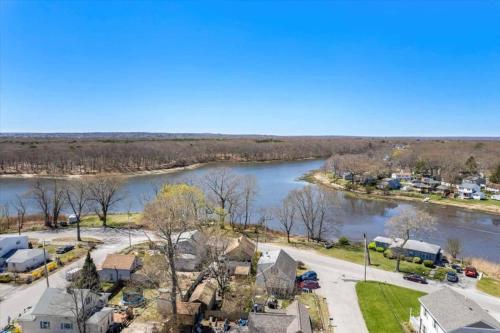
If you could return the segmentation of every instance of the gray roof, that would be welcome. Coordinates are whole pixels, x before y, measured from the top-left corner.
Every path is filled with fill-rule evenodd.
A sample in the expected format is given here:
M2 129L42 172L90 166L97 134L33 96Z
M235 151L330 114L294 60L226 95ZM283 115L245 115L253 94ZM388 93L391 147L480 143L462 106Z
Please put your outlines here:
M392 238L382 236L378 236L374 238L373 241L382 243L391 244L394 242Z
M468 183L466 182L461 184L460 183L459 188L461 188L473 190L478 189L476 188L480 188L480 186L474 183Z
M22 263L30 259L38 256L43 255L43 249L20 249L16 251L14 255L13 255L8 259L7 260L8 263Z
M304 333L312 333L312 329L308 312L304 305L295 300L287 307L286 312L252 313L249 314L249 331L253 333L295 333L299 332Z
M258 262L258 272L262 272L268 268L268 267L275 266L282 272L291 279L295 280L297 266L297 262L288 254L284 251L280 249L281 250L266 251L264 252Z
M423 252L428 253L437 254L440 252L441 248L440 246L422 241L416 240L408 240L404 246L402 247L405 249Z
M38 302L33 308L30 315L42 315L55 316L74 317L73 309L75 309L75 300L72 295L67 292L66 289L60 288L47 288L42 295ZM94 293L87 289L75 289L82 292L76 294L76 297L86 297L91 294L95 294L95 303L100 296L100 295Z
M0 241L4 240L5 239L24 239L28 240L28 236L11 235L6 235L8 236L0 236Z
M289 326L286 332L293 332L312 333L311 323L309 315L307 310L305 306L297 301L294 301L286 308L286 314L295 316L295 318Z
M493 328L500 328L500 323L497 321L476 303L470 299L458 293L447 287L444 288L420 298L420 302L427 310L437 322L441 328L448 332L453 332L458 329L469 326L473 326L480 327L476 324L480 322L484 323Z

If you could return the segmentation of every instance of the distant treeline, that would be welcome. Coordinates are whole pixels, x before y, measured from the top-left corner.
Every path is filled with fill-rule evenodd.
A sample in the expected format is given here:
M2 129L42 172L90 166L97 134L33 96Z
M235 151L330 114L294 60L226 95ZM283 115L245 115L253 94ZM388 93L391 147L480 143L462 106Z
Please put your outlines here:
M362 138L346 137L303 137L192 135L147 138L134 135L103 136L98 138L52 137L4 136L0 138L0 174L7 174L95 174L116 172L121 173L172 168L207 162L230 161L260 161L293 160L312 158L325 158L335 155L365 155L378 160L389 157L398 166L404 167L420 161L427 161L431 166L440 165L462 164L470 156L474 156L482 170L490 170L500 161L500 140L444 139Z

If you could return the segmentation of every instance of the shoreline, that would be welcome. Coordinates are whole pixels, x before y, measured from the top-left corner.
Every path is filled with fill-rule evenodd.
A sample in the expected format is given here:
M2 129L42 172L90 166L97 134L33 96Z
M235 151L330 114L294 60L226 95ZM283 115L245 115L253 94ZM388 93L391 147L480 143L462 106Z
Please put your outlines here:
M129 177L144 176L168 174L183 171L196 169L213 164L258 164L294 162L317 160L324 159L321 157L316 158L312 157L310 158L306 158L287 160L280 160L248 161L216 161L195 163L185 166L151 170L146 170L123 172L111 172L91 174L63 174L59 175L41 174L18 173L0 174L0 180L3 179L78 179L88 177L108 176L113 177Z
M349 195L359 198L372 200L401 201L424 203L423 198L411 197L407 196L390 194L391 195L384 195L376 193L367 194L358 190L347 190L341 185L330 182L326 177L321 174L321 171L315 170L305 175L302 179L313 184L324 186L331 189L342 191ZM450 206L473 211L491 214L500 215L500 206L482 206L470 204L464 204L459 202L441 201L431 200L426 203L444 206Z

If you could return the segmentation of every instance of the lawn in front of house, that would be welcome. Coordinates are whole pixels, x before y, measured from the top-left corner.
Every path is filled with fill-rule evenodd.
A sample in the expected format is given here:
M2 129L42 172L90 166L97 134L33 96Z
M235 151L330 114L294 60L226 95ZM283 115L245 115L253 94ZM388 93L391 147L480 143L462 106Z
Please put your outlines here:
M405 333L404 327L409 322L410 310L412 316L418 316L420 309L418 298L426 294L425 293L397 286L374 281L369 281L365 282L357 282L356 289L359 305L369 332L372 333L391 332L396 333L398 332Z
M484 276L483 274L483 276L477 283L476 288L484 292L493 296L500 297L500 280L490 277Z
M129 222L129 218L128 214L111 214L107 216L107 226L110 227L122 228L130 226L133 228L139 227L140 225L141 217L141 213L130 213L130 224ZM81 218L80 227L102 227L102 222L97 215L89 215ZM71 226L76 227L76 224L71 224Z

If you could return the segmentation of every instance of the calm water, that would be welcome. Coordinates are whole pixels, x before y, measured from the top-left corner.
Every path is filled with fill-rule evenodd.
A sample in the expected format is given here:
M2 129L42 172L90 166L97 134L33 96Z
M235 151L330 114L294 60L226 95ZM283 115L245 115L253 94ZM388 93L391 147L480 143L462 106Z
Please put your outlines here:
M331 238L343 235L356 239L361 239L365 231L369 237L384 234L384 225L389 218L397 214L404 207L418 207L428 210L437 220L436 230L430 234L420 238L444 246L447 238L461 238L464 248L464 255L483 257L500 263L500 216L473 212L462 209L421 203L405 203L393 201L384 201L353 198L341 191L335 191L333 195L337 205L335 212L335 219L340 225L337 233L331 233ZM313 161L285 162L257 164L223 164L230 167L236 174L252 174L257 178L259 189L259 194L256 200L256 210L277 205L287 194L290 190L304 186L306 184L296 179L309 170L319 168L324 161L315 160ZM214 168L220 168L222 165L209 165L198 169L160 175L137 176L128 178L124 184L122 190L127 199L121 202L114 211L126 211L130 208L133 212L141 210L146 199L151 197L153 190L153 184L191 180L195 180ZM23 194L29 190L33 180L25 179L0 179L0 203L4 203L13 199L16 194ZM276 221L270 221L269 226L278 228ZM300 233L304 230L298 225L295 232ZM36 208L33 204L30 207L33 212ZM259 217L257 211L253 218Z

